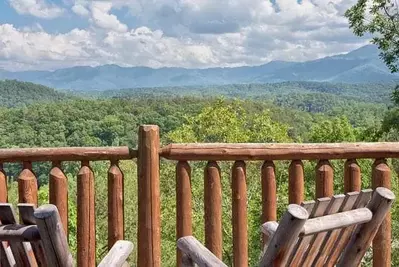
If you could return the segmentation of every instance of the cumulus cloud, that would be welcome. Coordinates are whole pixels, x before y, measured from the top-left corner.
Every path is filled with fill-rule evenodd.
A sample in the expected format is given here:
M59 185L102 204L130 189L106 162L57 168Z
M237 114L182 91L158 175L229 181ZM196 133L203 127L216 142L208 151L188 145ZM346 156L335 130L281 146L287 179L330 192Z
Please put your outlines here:
M19 14L30 15L40 18L47 19L52 19L58 17L64 13L64 9L54 4L50 4L48 3L44 0L8 0L10 4Z
M60 66L114 64L125 66L138 66L161 67L165 66L196 67L235 66L261 64L273 60L304 61L349 51L365 44L367 40L358 38L353 35L343 14L356 0L303 0L299 3L292 0L277 0L273 2L262 0L218 0L123 0L103 1L69 0L71 11L82 17L86 17L92 26L86 29L75 29L69 32L60 34L50 34L41 29L37 29L33 32L23 28L16 28L11 25L0 25L0 66L6 64L4 58L11 62L7 67L20 66L27 69L31 61L33 69L38 67L32 62L44 62L42 68L56 68ZM117 10L128 11L123 18L117 16ZM131 20L128 28L126 21ZM19 62L15 66L12 62Z

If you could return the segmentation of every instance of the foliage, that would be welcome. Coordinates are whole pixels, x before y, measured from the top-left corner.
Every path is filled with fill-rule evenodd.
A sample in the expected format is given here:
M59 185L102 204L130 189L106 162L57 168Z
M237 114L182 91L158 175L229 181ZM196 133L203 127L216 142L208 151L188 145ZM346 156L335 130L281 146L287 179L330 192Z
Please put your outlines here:
M364 0L358 0L356 4L346 11L345 16L349 19L350 27L356 35L361 36L368 34L372 34L372 43L376 44L381 51L380 56L392 72L398 72L399 48L399 15L398 2L391 0L374 0L370 1Z
M336 117L330 120L325 120L320 123L316 123L311 129L311 137L310 142L320 143L324 142L331 143L337 143L346 141L347 142L353 142L357 140L357 134L355 130L351 125L346 117L342 116L343 117Z

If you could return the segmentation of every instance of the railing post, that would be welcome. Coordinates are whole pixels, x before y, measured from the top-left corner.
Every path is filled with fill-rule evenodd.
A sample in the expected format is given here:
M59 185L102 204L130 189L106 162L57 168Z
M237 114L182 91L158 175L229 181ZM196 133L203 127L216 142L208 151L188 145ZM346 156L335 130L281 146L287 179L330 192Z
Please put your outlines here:
M155 125L144 125L139 127L138 148L138 158L137 162L138 174L138 260L138 266L143 267L158 267L161 265L160 224L160 192L159 169L159 152L160 146L159 131L159 127Z
M356 159L348 159L345 163L344 182L344 189L345 193L352 192L360 192L361 188L361 171Z
M277 221L277 202L276 189L275 168L275 164L271 161L265 161L262 166L261 171L262 196L262 224L268 221ZM262 234L263 245L265 243L265 235Z
M119 240L124 240L124 189L123 182L124 176L118 165L118 160L111 160L111 164L108 173L108 249L111 250L112 246Z
M187 161L179 161L176 166L176 226L177 240L181 237L188 236L192 235L192 206L191 179L191 170L190 166ZM185 266L182 261L182 254L180 250L181 249L177 249L177 266Z
M320 160L317 165L316 168L316 198L328 197L332 197L334 193L332 192L334 191L333 184L333 169L328 160Z
M23 169L18 178L18 187L19 203L29 203L33 204L37 207L37 191L38 189L37 180L34 173L32 171L32 163L30 162L24 162L23 165Z
M3 168L3 163L0 163L0 203L7 203L8 201L7 180L7 177L5 172Z
M304 169L303 164L301 160L293 160L290 165L289 168L289 204L298 204L298 205L303 201L304 197Z
M61 221L63 225L66 237L68 238L68 183L67 179L65 175L61 169L61 162L53 162L53 165L49 175L49 197L50 203L55 205L57 207Z
M389 211L373 240L373 267L386 267L391 266L391 214ZM372 178L372 187L374 191L378 187L383 187L391 189L391 171L387 164L385 159L378 159L373 163Z

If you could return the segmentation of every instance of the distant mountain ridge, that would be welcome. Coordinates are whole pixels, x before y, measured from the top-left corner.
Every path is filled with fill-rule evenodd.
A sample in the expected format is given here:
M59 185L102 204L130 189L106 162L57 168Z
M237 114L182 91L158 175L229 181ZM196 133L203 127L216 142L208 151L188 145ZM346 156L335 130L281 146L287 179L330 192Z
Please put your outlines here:
M62 69L54 71L36 71L12 72L0 70L0 79L13 79L32 82L55 88L83 91L128 88L185 86L223 85L232 84L267 83L294 81L330 82L337 83L388 83L399 80L399 75L391 73L378 56L378 49L373 45L367 45L346 54L342 54L304 62L273 61L263 65L231 68L186 69L182 68L166 68L154 69L146 67L122 67L115 65L107 65L96 67L85 66Z

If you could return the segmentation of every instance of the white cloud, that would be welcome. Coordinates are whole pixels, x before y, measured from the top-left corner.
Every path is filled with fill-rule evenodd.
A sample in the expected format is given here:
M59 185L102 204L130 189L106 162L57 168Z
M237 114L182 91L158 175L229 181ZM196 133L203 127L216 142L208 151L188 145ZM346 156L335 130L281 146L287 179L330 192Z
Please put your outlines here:
M90 13L88 9L84 6L80 4L76 4L71 8L74 13L76 14L84 17L89 15Z
M133 0L96 1L71 0L69 6L73 12L88 19L90 27L86 29L76 29L63 34L49 34L36 27L34 31L22 28L18 29L10 25L0 25L0 64L8 68L19 66L26 68L37 68L36 63L42 61L41 68L55 68L79 65L117 64L124 66L141 66L160 67L164 66L197 67L232 66L261 64L273 60L303 61L348 51L365 44L367 40L358 38L353 35L343 14L356 0L302 0L300 4L293 0L276 0L274 4L264 0ZM120 14L118 11L128 10L128 15L119 18L114 14ZM132 27L128 27L126 23L130 18Z
M64 13L64 9L54 4L49 4L44 0L8 0L11 6L20 14L27 15L25 14L45 19L52 19L58 17Z
M119 32L126 32L127 30L127 26L119 21L117 17L114 15L109 13L112 7L112 2L104 1L93 1L90 6L92 14L92 19L93 23L99 27L104 29L111 30Z

